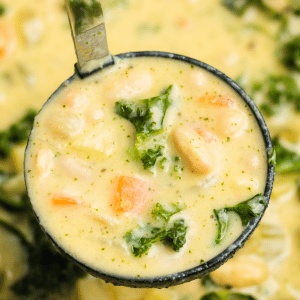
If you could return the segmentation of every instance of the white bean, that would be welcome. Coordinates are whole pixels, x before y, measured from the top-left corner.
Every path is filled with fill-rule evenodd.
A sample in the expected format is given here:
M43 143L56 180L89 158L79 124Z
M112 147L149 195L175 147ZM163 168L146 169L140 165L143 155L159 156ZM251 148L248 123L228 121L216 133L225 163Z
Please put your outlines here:
M53 165L54 154L51 149L47 149L41 148L43 149L39 149L36 155L36 164L35 166L38 173L42 175L41 176L42 178L48 175Z
M181 154L188 165L192 172L199 174L209 174L214 170L216 166L214 158L212 154L211 148L209 144L193 129L186 125L182 125L174 128L172 132L172 136L174 145L177 151Z
M48 116L47 121L47 125L49 129L53 136L62 139L67 139L72 137L80 133L83 128L84 124L84 119L78 114L77 114L70 110L64 109L60 110L57 110L55 115Z
M84 161L79 158L75 157L67 157L63 156L59 158L59 163L62 168L67 175L72 177L75 178L86 179L91 177L92 175L92 171L89 167Z
M234 288L240 288L260 284L266 280L269 274L269 270L266 263L262 261L249 258L240 258L236 259L232 259L227 262L218 269L210 274L213 281L220 285L225 286L230 286Z
M224 108L219 114L218 119L218 125L216 130L218 134L219 135L224 138L229 137L238 137L242 135L244 133L248 126L248 119L245 113L242 112L236 109L228 109Z
M150 89L152 85L152 78L149 74L145 73L131 73L132 69L128 74L128 76L123 78L119 80L114 79L114 81L107 83L107 88L106 97L116 100L123 99L130 99L136 96L141 95L147 93Z

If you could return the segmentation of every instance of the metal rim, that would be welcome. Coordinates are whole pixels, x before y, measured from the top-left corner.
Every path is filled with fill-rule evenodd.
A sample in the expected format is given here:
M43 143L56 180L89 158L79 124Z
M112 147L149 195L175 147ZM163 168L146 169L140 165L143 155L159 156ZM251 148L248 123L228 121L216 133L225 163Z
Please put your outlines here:
M265 209L261 215L251 220L236 240L223 251L211 259L193 268L172 274L154 277L149 277L143 278L118 276L113 274L107 273L90 268L67 253L53 239L42 226L43 230L50 239L57 250L77 264L93 276L100 278L115 285L119 285L138 288L163 288L188 282L201 277L213 271L223 264L234 255L236 251L240 249L249 238L259 223L269 203L275 174L273 165L268 164L266 183L264 193ZM211 66L198 60L182 55L172 53L156 51L143 51L139 52L132 52L119 54L115 56L121 59L144 57L156 57L177 60L199 67L213 74L222 80L237 92L246 103L254 115L259 125L265 143L266 151L269 157L272 150L272 141L266 124L260 112L251 98L247 95L243 89L230 78L223 73ZM83 77L77 72L77 68L75 63L75 74L63 83L51 96L44 105L42 109L60 89L64 88L66 84L73 80L77 74L79 77L84 78L111 65L107 65ZM26 183L26 175L25 180Z

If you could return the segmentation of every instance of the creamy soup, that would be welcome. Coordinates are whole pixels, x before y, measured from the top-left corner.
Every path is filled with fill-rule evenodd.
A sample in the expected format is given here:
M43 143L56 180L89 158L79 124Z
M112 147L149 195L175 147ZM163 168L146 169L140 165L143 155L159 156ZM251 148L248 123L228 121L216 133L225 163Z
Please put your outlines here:
M26 154L25 167L29 195L43 227L64 250L89 267L112 274L134 277L147 277L170 274L194 267L218 254L237 238L249 220L261 213L265 207L263 197L266 181L267 160L264 141L256 120L251 110L235 91L219 78L196 66L170 59L150 57L151 58L117 59L116 65L83 80L75 76L53 95L36 118ZM245 214L238 209L237 205L248 207L251 212ZM228 229L222 229L225 221Z

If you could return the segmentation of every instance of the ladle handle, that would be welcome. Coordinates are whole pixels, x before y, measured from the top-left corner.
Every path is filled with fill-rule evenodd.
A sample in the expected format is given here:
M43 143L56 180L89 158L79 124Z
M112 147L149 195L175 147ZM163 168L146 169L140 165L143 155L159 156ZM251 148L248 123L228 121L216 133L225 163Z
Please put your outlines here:
M113 58L108 49L106 36L106 32L102 8L101 4L99 0L65 0L74 44L78 62L76 65L77 70L80 76L84 77L107 65L115 63L114 62Z

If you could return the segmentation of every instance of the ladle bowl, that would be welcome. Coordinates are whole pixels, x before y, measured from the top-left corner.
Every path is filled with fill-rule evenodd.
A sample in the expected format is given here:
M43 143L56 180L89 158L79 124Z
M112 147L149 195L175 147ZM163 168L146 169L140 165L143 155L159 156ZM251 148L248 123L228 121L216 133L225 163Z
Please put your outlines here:
M111 282L115 285L119 285L138 288L163 288L184 283L202 277L218 268L234 255L236 251L240 249L249 238L258 225L262 217L263 213L261 215L251 220L236 240L232 244L219 254L211 259L193 268L184 271L162 276L141 278L143 277L126 277L120 276L103 271L96 270L87 266L65 252L55 240L44 230L56 248L64 255L65 255L93 276L100 278L107 282ZM182 55L164 52L152 51L146 51L142 52L130 52L114 56L121 59L126 59L144 57L158 57L168 59L177 60L203 69L218 77L234 90L236 91L251 110L256 119L265 143L266 151L269 157L272 150L272 144L269 132L265 122L259 110L249 96L244 92L242 88L226 75L218 70L207 64L192 58ZM265 211L269 202L274 180L274 165L268 164L266 183L264 193ZM75 66L75 74L63 83L53 94L44 105L42 109L47 105L56 94L75 78L79 76L84 80L87 75L83 76L78 73L78 66ZM100 72L111 64L107 64L96 72ZM26 174L25 179L26 182Z

